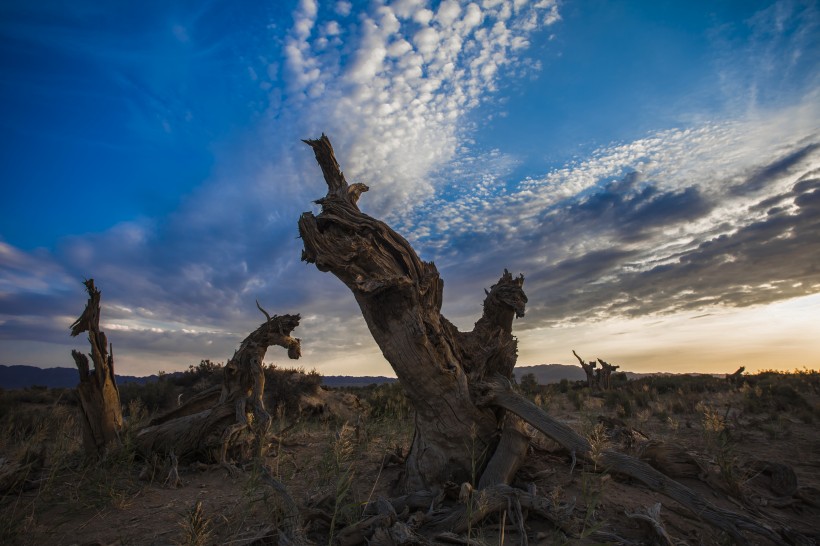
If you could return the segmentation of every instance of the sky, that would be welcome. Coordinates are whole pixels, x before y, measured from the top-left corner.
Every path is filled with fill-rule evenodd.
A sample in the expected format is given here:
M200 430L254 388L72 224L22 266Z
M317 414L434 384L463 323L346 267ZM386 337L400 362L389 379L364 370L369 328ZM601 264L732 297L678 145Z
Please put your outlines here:
M88 350L86 340L69 337L69 327L85 306L84 278L94 278L103 295L102 326L113 345L117 374L135 375L180 370L205 358L224 362L262 320L255 299L271 314L300 313L303 358L294 363L278 348L268 352L268 363L314 369L325 375L395 375L369 334L352 295L336 278L300 261L297 221L327 190L306 139L328 134L348 180L370 186L358 205L405 236L423 259L435 262L445 283L443 314L464 331L480 317L484 292L506 269L524 275L529 302L526 316L515 321L520 365L575 362L572 349L587 359L598 357L635 372L732 372L743 364L748 370L820 368L820 6L811 1L400 0L344 1L45 1L1 0L0 13L0 365L72 366L71 349Z

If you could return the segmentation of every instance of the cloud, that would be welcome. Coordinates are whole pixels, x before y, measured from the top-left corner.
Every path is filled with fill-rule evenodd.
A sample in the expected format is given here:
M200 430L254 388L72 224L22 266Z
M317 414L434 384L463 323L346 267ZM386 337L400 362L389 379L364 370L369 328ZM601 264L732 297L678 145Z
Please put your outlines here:
M600 148L586 158L521 179L521 159L504 150L478 150L472 144L477 106L491 101L502 79L533 63L526 53L535 33L560 20L556 2L468 2L405 0L374 4L369 11L353 14L351 2L322 3L302 0L294 11L292 25L278 32L249 65L268 97L256 128L229 144L214 143L217 165L210 179L184 197L171 215L122 223L103 233L66 236L53 251L24 252L0 241L0 341L37 340L68 348L84 345L67 337L67 327L86 302L79 281L92 275L103 290L103 320L125 369L145 372L186 367L200 358L224 360L261 319L253 304L256 299L271 313L303 313L296 335L305 338L303 363L308 367L378 353L352 297L336 279L301 263L295 220L325 189L312 155L298 140L328 132L349 181L366 182L372 189L360 202L364 210L387 221L410 239L423 258L436 260L445 282L445 314L468 329L479 313L483 289L493 283L504 267L525 273L530 306L522 331L586 321L769 302L818 291L818 173L820 169L817 96L810 94L793 105L761 108Z
M546 25L543 21L556 5L550 1L519 7L513 14L504 3L481 8L475 3L442 2L433 12L426 3L404 1L378 6L366 13L359 13L357 24L345 26L345 43L336 48L318 49L310 40L310 29L317 19L329 18L323 25L344 25L332 11L311 12L310 18L298 9L293 27L284 41L290 74L288 95L282 104L275 101L276 115L282 110L298 113L286 119L286 134L302 133L298 137L317 136L323 131L331 136L350 180L360 180L380 187L364 204L373 214L395 219L390 213L400 204L405 207L434 193L441 181L431 180L428 174L454 159L463 133L470 127L466 117L481 101L489 98L504 70L523 62L523 55L511 46ZM282 125L276 124L269 129L278 132Z
M461 135L469 128L466 115L491 93L504 70L521 62L523 52L512 47L540 28L556 4L547 1L510 10L504 3L489 4L442 2L433 10L428 2L406 1L377 5L353 18L349 1L326 5L310 0L299 0L288 28L272 28L278 35L258 51L259 62L249 60L243 73L256 75L249 83L270 90L267 112L261 112L259 127L229 145L215 145L216 168L209 180L183 198L177 210L165 217L134 219L100 233L66 236L52 252L26 253L5 244L0 283L0 318L7 340L36 324L39 316L59 316L65 321L80 311L85 300L79 280L93 276L103 291L103 318L116 345L161 359L170 358L174 338L185 355L207 337L211 359L225 353L258 323L254 302L258 298L272 313L301 312L306 316L299 334L312 337L315 347L341 352L371 341L361 320L349 320L359 312L333 279L299 263L301 244L297 239L296 220L310 202L325 193L310 152L298 140L326 132L332 137L350 180L363 180L379 188L364 206L374 214L390 218L433 195L445 182L428 176L454 159ZM167 101L139 72L120 79L132 91L155 100L166 121L190 112L186 106ZM172 23L171 34L201 52L207 28L193 20ZM47 332L29 331L28 338L74 346L59 326ZM38 271L36 278L25 275L26 270Z
M502 266L525 273L531 311L521 329L623 316L639 316L721 306L749 306L815 293L820 287L820 269L815 259L820 241L816 217L817 175L820 164L820 130L814 96L807 96L803 104L746 119L664 132L627 144L601 149L586 161L552 171L545 176L510 185L504 182L504 172L476 174L487 179L457 196L435 200L405 227L416 233L417 245L438 263L444 277L459 278L457 287L447 287L446 298L457 292L449 310L460 326L466 326L475 307L465 293L479 294L480 284L488 285ZM794 115L807 115L805 124Z

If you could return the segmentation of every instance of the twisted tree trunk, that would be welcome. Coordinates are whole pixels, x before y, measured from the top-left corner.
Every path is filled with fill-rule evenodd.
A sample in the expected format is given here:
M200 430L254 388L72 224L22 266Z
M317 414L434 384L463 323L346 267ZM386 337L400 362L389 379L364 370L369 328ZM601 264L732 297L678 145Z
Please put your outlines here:
M585 373L587 380L588 387L593 390L597 389L598 385L598 375L596 375L596 361L590 361L587 363L573 350L573 354L578 360L582 368Z
M610 364L598 358L598 362L600 363L601 367L601 374L600 385L602 389L606 390L610 390L612 387L612 383L611 376L614 371L620 368L620 366Z
M278 345L287 349L289 358L297 359L301 356L300 339L289 336L301 320L299 315L271 316L259 307L268 319L247 336L225 367L223 386L204 391L181 406L155 418L137 436L137 445L143 453L175 454L181 461L200 460L206 462L227 463L230 455L247 457L254 446L259 449L270 427L271 418L264 406L263 399L265 383L263 360L269 346Z
M415 435L407 461L404 484L408 491L436 488L447 481L461 482L478 480L489 468L493 477L482 483L508 481L519 465L526 450L526 439L517 420L506 416L505 411L477 406L473 401L473 385L486 377L498 374L510 379L517 355L517 341L511 334L513 318L523 316L527 299L522 289L523 277L513 277L507 270L486 294L483 314L471 332L461 333L441 314L443 283L434 264L420 259L407 241L384 223L361 212L357 206L358 197L369 188L363 184L348 185L337 163L329 140L323 135L320 139L306 141L313 149L328 186L327 196L317 201L322 207L321 214L304 213L299 222L299 230L304 243L303 260L315 264L320 271L330 271L351 289L374 339L393 368L415 410Z
M123 425L119 392L116 383L114 370L113 347L109 345L105 333L99 330L101 292L94 285L94 279L84 281L89 298L83 313L71 326L71 336L75 337L84 332L88 332L88 337L91 348L90 357L95 369L90 369L88 356L79 351L72 350L72 356L79 371L80 381L77 390L80 406L84 450L87 456L103 456L109 447L119 442L119 434Z
M441 313L443 284L433 263L421 261L407 241L387 225L361 212L357 206L358 197L369 188L363 184L348 185L337 163L329 140L323 134L320 139L304 141L312 147L329 189L325 197L315 201L323 207L318 217L306 211L298 222L304 245L302 259L339 278L353 293L373 337L391 365L415 410L415 436L407 458L403 486L409 492L442 490L446 481L478 483L480 492L508 498L498 506L525 506L523 496L500 487L510 482L526 454L529 439L522 429L524 420L577 456L638 480L682 504L699 517L729 534L738 543L746 543L742 531L750 531L777 543L781 534L751 518L715 507L704 498L637 459L609 449L596 454L588 440L511 390L511 378L517 355L517 343L511 332L513 318L523 316L527 299L522 289L523 277L514 278L507 270L485 296L484 312L471 332L461 333Z

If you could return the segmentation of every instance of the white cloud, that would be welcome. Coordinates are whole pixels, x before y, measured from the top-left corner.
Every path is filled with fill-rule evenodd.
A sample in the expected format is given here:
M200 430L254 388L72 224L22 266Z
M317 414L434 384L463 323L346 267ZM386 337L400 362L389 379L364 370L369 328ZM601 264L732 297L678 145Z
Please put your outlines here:
M461 13L461 8L456 0L443 0L439 6L435 18L439 24L445 27L453 24Z
M292 97L280 108L300 112L301 119L289 122L313 132L327 132L347 159L345 163L347 176L369 183L377 182L379 191L365 197L362 205L388 215L399 203L405 208L434 192L434 181L429 175L454 157L466 115L496 88L496 82L504 68L518 63L520 51L526 48L529 35L537 29L528 24L534 15L545 14L552 6L526 6L508 14L500 4L490 6L484 13L475 2L460 6L457 2L447 1L437 5L435 14L429 2L401 1L377 7L371 14L360 14L358 24L345 28L345 47L318 52L308 39L306 15L297 12L295 28L286 42L286 50L291 66L289 86ZM309 93L309 88L319 87L322 93ZM314 99L307 103L302 97L309 94ZM502 16L508 19L505 24L497 19Z
M561 19L555 2L433 2L401 0L371 6L371 11L351 17L353 4L302 1L294 13L292 27L258 56L263 59L282 58L281 63L264 61L254 75L275 82L262 129L232 150L233 162L220 161L211 181L188 196L172 216L153 222L124 224L106 233L66 239L54 255L23 252L0 242L0 301L5 307L3 328L29 328L47 313L41 296L61 292L58 317L69 317L83 302L79 280L87 273L100 279L118 342L138 354L155 356L152 366L185 367L197 358L225 359L239 340L258 323L253 302L257 297L272 313L302 312L305 318L296 335L305 338L305 366L318 366L327 360L350 363L349 355L365 346L368 357L378 354L349 293L333 278L301 263L294 219L325 190L310 151L297 140L329 133L349 181L364 181L374 190L362 198L361 206L408 237L425 259L435 258L447 283L446 314L468 328L479 312L482 292L506 266L526 274L532 310L522 328L524 335L540 326L575 318L586 312L555 299L556 278L565 274L567 292L581 287L617 287L622 271L636 274L676 262L703 243L765 219L768 210L757 205L786 191L794 176L771 176L763 185L732 194L731 188L760 175L768 163L816 140L819 101L813 95L790 109L751 108L734 119L710 121L603 148L573 164L522 180L511 177L521 161L502 150L474 150L470 112L490 97L509 68L526 65L525 53L536 31ZM606 217L575 224L570 214L611 194L638 204L643 190L689 203L695 213L644 226ZM627 297L617 294L606 300L598 291L584 299L597 318L633 310ZM800 169L818 168L811 153L799 162ZM35 309L10 326L16 309ZM65 338L65 326L54 325L54 339ZM333 11L343 19L328 20Z
M349 16L352 10L352 5L350 1L341 0L336 3L335 8L336 13L342 16Z

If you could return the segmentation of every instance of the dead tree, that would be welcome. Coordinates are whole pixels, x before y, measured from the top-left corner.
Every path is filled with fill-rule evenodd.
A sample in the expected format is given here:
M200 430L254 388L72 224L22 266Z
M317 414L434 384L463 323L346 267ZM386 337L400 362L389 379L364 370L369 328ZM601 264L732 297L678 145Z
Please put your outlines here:
M740 368L733 373L729 374L726 374L726 380L730 385L737 386L741 384L743 376L742 375L745 370L745 366L741 366Z
M369 188L360 182L349 186L337 162L327 136L305 142L312 147L329 189L325 197L315 202L322 206L321 214L303 213L298 224L304 244L302 259L322 271L334 273L353 293L371 333L394 370L415 410L415 434L406 462L403 484L406 491L441 491L447 481L477 483L479 491L491 491L510 483L527 452L529 437L523 433L519 418L529 423L577 457L590 460L594 457L614 473L627 475L672 498L700 518L725 531L738 543L746 542L741 531L751 531L778 542L780 535L750 518L714 506L698 494L637 459L609 449L595 455L589 441L514 391L510 380L517 355L517 342L511 333L513 318L523 316L527 299L523 291L523 276L513 277L507 270L485 295L484 312L471 332L461 333L440 312L444 285L433 263L422 261L404 238L382 222L362 213L357 206L358 197ZM506 492L504 507L516 502L512 492ZM480 502L481 495L468 495L468 502Z
M587 363L573 350L573 354L578 360L582 368L586 375L588 387L593 390L597 390L599 383L599 376L596 372L596 361L590 361Z
M259 306L267 320L247 336L225 367L223 384L204 391L176 408L153 419L137 436L137 445L143 453L175 454L181 461L199 460L205 462L228 463L230 456L245 458L251 455L251 450L261 451L264 439L270 428L271 418L264 406L263 399L265 383L263 360L269 346L278 345L286 349L290 358L297 359L301 356L300 339L289 336L299 323L299 315L271 316Z
M610 364L604 361L599 358L598 361L601 367L601 373L600 384L602 389L606 390L610 390L612 387L611 377L613 372L619 368L619 366Z
M372 335L396 373L415 410L416 432L406 464L405 487L409 490L431 489L449 480L459 483L470 480L476 458L481 482L509 480L526 453L528 440L514 421L506 418L505 412L477 406L473 400L472 389L480 382L497 374L510 379L515 362L517 342L511 333L513 317L523 316L526 300L522 287L523 276L515 277L506 271L486 294L483 314L471 332L461 333L441 314L443 284L434 264L420 260L408 242L384 223L360 212L357 206L358 197L369 188L363 184L348 185L336 161L329 140L324 136L318 140L305 141L313 148L329 189L326 197L317 201L323 208L318 218L308 211L300 217L299 228L304 244L302 259L334 274L352 290ZM483 478L489 468L493 477Z
M94 368L90 369L88 356L80 351L72 350L72 356L79 371L80 382L77 388L83 435L84 450L87 456L103 456L108 448L119 443L119 434L123 425L119 392L116 383L114 369L113 346L109 345L106 335L99 329L101 292L95 287L93 279L88 279L84 283L89 296L84 312L71 326L71 336L75 337L84 332L88 332L88 338L91 348L90 355Z

